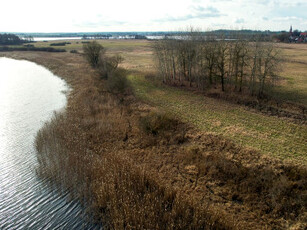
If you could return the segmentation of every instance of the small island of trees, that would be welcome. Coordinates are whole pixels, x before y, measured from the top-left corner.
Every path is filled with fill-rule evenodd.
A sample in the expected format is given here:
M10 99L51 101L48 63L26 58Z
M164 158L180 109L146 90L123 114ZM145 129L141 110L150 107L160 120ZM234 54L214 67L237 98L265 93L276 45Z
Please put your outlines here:
M14 34L8 34L4 33L6 34L0 34L0 45L19 45L24 43L26 41L21 39L16 35Z

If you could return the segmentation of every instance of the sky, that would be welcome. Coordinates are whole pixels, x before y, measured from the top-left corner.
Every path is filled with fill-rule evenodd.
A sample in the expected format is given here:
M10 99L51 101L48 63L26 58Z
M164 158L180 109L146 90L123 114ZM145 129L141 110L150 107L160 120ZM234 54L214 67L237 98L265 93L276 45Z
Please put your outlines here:
M0 18L0 32L96 32L159 31L172 31L185 30L190 26L203 31L221 29L244 29L277 31L282 30L289 30L290 26L303 31L307 30L307 0L261 0L153 0L149 1L143 0L85 0L81 1L75 0L54 0L50 1L34 0L26 0L5 1L1 1Z

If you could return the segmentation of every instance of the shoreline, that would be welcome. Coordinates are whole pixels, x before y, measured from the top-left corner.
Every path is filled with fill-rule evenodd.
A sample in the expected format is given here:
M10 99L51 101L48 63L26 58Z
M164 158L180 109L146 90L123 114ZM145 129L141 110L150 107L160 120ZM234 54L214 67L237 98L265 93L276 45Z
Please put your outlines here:
M60 115L49 123L59 136L48 136L48 124L41 136L47 140L65 140L59 144L65 147L61 151L68 155L68 160L61 159L61 166L57 170L73 165L81 168L72 170L64 169L64 173L59 178L84 195L89 194L93 199L92 207L100 209L99 218L111 218L113 222L111 226L120 227L127 223L153 224L163 217L170 221L180 214L187 220L194 215L202 217L205 227L209 223L218 228L226 228L230 229L243 228L256 229L268 224L272 226L285 226L285 221L280 218L275 220L271 215L263 215L264 210L253 203L253 199L260 199L258 205L264 204L267 200L255 191L238 193L240 186L249 186L253 189L252 171L262 173L267 166L267 175L262 175L270 182L280 178L276 175L276 171L285 169L280 169L280 165L285 165L282 161L261 155L256 152L240 148L223 138L201 132L192 128L186 124L176 121L171 129L158 136L145 134L139 127L139 119L154 113L157 109L138 101L132 95L123 103L104 91L103 83L80 55L67 53L59 54L48 54L48 58L41 54L14 52L6 55L29 60L42 65L67 82L71 90L67 98L67 110L64 115ZM137 213L143 210L145 214L152 212L153 206L157 212L152 219L137 217ZM174 204L169 210L173 215L161 212L160 203L167 205ZM123 200L116 201L121 193L126 198L132 197L135 207ZM125 216L120 211L125 208L130 211L130 215ZM178 211L184 207L190 212L184 214ZM101 178L106 181L110 179L109 184L100 184ZM158 202L151 206L150 202L158 197ZM112 202L115 207L111 211L108 202ZM243 173L247 177L247 181L239 176ZM290 176L286 178L292 182L296 180ZM256 164L260 165L260 169L254 168ZM291 170L297 167L287 165ZM251 211L245 210L243 206L248 207ZM80 186L76 186L73 182L78 182ZM114 191L115 184L119 191ZM124 142L126 134L129 138ZM143 194L148 194L148 199ZM263 190L267 189L264 184ZM273 183L273 187L278 185ZM136 183L139 188L135 188Z

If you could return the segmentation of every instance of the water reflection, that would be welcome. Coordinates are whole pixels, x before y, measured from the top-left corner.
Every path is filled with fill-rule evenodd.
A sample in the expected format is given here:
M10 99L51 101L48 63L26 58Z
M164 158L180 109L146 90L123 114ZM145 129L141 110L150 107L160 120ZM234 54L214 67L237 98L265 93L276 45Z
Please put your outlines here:
M77 201L69 201L68 197L68 193L59 193L42 180L37 177L35 173L35 169L37 165L36 153L33 145L35 136L40 127L51 117L53 111L64 107L66 102L66 96L61 92L67 90L64 81L55 76L48 70L34 63L26 61L19 61L6 58L0 58L0 229L96 229L100 227L89 224L88 218L80 205Z

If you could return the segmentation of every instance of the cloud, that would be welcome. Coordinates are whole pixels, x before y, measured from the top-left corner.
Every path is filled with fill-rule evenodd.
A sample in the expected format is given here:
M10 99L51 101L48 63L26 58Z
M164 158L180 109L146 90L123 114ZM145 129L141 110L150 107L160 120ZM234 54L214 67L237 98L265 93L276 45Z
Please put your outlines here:
M272 2L269 0L259 0L255 1L255 2L261 5L268 5Z
M205 7L203 7L199 5L195 6L191 6L190 8L196 12L199 13L204 13L202 12L211 13L219 13L219 10L218 9L211 6Z
M306 24L307 26L306 19L304 18L293 16L287 16L285 17L275 17L270 20L274 23L276 23L284 26L285 29L288 29L290 26L291 24L293 27L293 29L296 29L304 31L306 30Z
M190 7L191 13L186 15L179 16L177 17L169 16L154 20L157 22L174 22L185 21L194 19L198 19L213 18L224 16L224 14L221 14L218 9L215 8L210 6L208 7L203 7L199 5L195 6Z
M75 26L83 27L94 28L104 27L117 26L125 25L128 22L120 21L106 20L100 19L102 20L92 21L86 21L79 23L75 23Z
M277 16L284 17L299 17L307 19L307 13L306 15L307 8L307 4L303 4L298 7L281 7L274 10L273 14Z
M279 17L273 18L273 21L287 21L296 20L300 20L300 18L293 16L287 16L285 17Z
M240 24L244 23L246 21L242 18L237 18L239 19L236 19L235 23Z
M16 8L13 1L2 1L1 5L3 9L9 9L14 8L16 17L11 17L11 12L3 10L0 15L0 20L6 23L0 23L0 31L36 31L40 32L73 31L108 31L112 30L129 31L143 30L156 31L164 31L182 27L187 24L196 27L217 29L221 28L244 27L252 29L260 29L281 30L288 29L290 23L299 30L306 30L307 20L307 0L301 0L229 0L160 0L150 1L134 0L126 1L122 0L105 2L100 0L87 0L87 4L76 4L71 0L54 0L55 4L50 5L49 10L44 10L44 5L38 4L39 0L29 0L25 1L20 1L20 6ZM74 5L74 10L70 10L72 5ZM53 12L58 12L55 18ZM31 6L37 5L38 9ZM57 7L61 2L61 8ZM21 19L24 23L19 23Z

